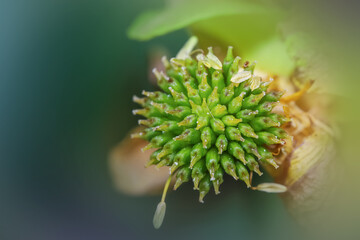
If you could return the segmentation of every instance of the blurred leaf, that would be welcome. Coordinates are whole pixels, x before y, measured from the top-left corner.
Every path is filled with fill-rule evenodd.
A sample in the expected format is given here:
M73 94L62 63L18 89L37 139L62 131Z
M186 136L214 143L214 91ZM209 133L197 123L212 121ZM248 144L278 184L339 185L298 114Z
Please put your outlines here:
M236 53L246 60L257 61L257 68L266 72L276 74L287 76L293 72L294 67L294 63L287 52L287 46L280 37L277 25L283 18L283 14L275 10L270 10L267 12L254 12L250 14L246 14L225 16L218 17L195 23L190 27L193 33L201 39L206 39L205 43L201 42L204 48L210 45L221 45L225 48L227 46L233 46Z
M219 16L239 14L244 14L261 13L266 14L269 10L271 13L272 10L258 4L248 2L228 0L221 1L207 0L209 1L199 0L182 0L177 1L167 1L166 7L162 10L150 11L143 14L133 23L128 32L128 37L139 40L148 40L154 37L166 34L172 31L186 27L196 22L207 19Z
M280 9L274 4L270 5L251 1L239 1L231 0L217 1L211 0L207 1L203 0L183 0L181 1L166 1L167 5L163 10L151 11L144 13L133 23L128 32L128 37L139 40L147 40L182 28L187 27L200 38L200 47L205 48L211 46L220 46L224 50L227 46L232 45L236 53L240 55L243 59L258 60L258 68L267 72L282 75L290 75L294 68L294 64L292 60L288 55L285 43L280 39L280 35L277 30L278 23L283 19L285 12Z

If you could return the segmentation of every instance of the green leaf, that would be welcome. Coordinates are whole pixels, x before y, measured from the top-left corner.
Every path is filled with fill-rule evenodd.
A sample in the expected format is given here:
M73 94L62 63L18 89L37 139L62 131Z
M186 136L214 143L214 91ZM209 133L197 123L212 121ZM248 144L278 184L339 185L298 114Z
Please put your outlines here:
M221 1L209 0L188 0L176 1L168 1L164 9L156 11L150 11L142 15L133 23L128 32L128 37L139 40L147 40L185 27L191 30L191 32L199 37L199 43L200 47L205 48L212 46L221 47L223 51L231 44L234 48L235 52L241 56L244 60L257 61L258 69L271 73L283 75L287 76L291 74L294 68L294 63L287 53L286 45L281 39L277 28L279 22L283 19L285 12L273 4L271 5L250 1L245 1L225 0Z
M202 0L180 0L176 1L167 1L166 7L162 10L148 11L137 18L128 31L128 36L133 39L142 40L148 40L188 26L196 22L219 16L241 14L262 13L273 12L275 9L269 9L265 6L249 2L228 0L219 1L211 0L206 1Z
M278 24L283 18L281 14L276 14L275 10L271 11L266 12L236 15L217 17L197 22L189 26L192 33L198 36L200 41L201 47L205 48L209 46L220 46L224 48L229 45L234 47L235 52L245 60L257 61L257 68L266 72L287 76L293 72L294 66L294 60L289 56L286 43L281 38L278 29Z

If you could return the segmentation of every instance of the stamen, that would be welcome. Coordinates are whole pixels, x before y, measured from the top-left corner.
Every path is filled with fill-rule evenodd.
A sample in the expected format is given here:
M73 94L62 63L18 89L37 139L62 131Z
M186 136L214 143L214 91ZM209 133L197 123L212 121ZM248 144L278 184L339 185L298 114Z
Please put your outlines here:
M155 229L159 229L161 226L162 225L166 210L166 206L165 199L167 192L168 189L171 181L172 175L170 175L165 184L161 200L156 209L153 220L153 224Z

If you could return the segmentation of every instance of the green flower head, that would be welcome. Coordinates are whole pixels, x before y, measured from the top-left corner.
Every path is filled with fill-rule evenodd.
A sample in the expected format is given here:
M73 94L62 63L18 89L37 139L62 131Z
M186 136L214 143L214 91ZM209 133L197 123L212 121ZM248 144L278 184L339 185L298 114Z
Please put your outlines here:
M145 116L145 120L139 120L139 124L146 126L144 131L134 134L133 137L139 137L150 141L144 150L155 148L147 165L166 166L170 166L170 176L176 176L175 190L183 183L192 181L196 190L200 193L199 201L202 202L212 185L217 195L225 173L231 176L236 180L242 180L249 188L251 184L251 172L261 175L259 163L269 164L276 168L278 167L271 152L266 149L266 145L283 144L287 134L280 126L290 120L283 116L272 112L283 92L267 91L270 81L265 82L259 77L254 75L255 63L244 62L240 68L240 57L234 57L232 47L229 47L225 58L222 63L214 54L210 47L206 55L197 50L191 51L198 41L194 36L186 44L176 57L169 61L163 57L166 73L154 71L160 91L152 92L143 91L144 98L134 97L134 101L141 105L142 109L134 110L133 113Z

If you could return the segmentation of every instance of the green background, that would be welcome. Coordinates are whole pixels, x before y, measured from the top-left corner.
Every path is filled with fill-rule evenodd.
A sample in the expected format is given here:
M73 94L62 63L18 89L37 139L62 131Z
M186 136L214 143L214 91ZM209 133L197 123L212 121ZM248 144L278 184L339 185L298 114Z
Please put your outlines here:
M312 235L298 225L287 212L280 198L276 195L250 191L227 178L221 189L221 195L215 197L212 192L205 199L205 204L198 203L198 195L190 185L184 185L178 191L168 194L165 222L160 230L153 230L152 217L160 196L130 197L116 191L110 178L107 159L109 150L124 137L128 130L136 125L136 118L130 111L137 106L131 101L132 95L139 94L142 89L153 89L147 79L147 61L150 49L159 46L165 46L173 56L189 36L184 29L147 42L130 41L126 36L126 30L137 15L146 10L163 6L161 1L117 1L113 0L93 1L15 1L5 0L0 3L1 36L0 41L0 105L1 109L0 122L0 185L1 189L0 206L0 239L9 239L197 239L310 239ZM354 240L359 234L353 230L338 234ZM356 124L358 115L353 115L352 121ZM353 9L349 5L343 15Z

